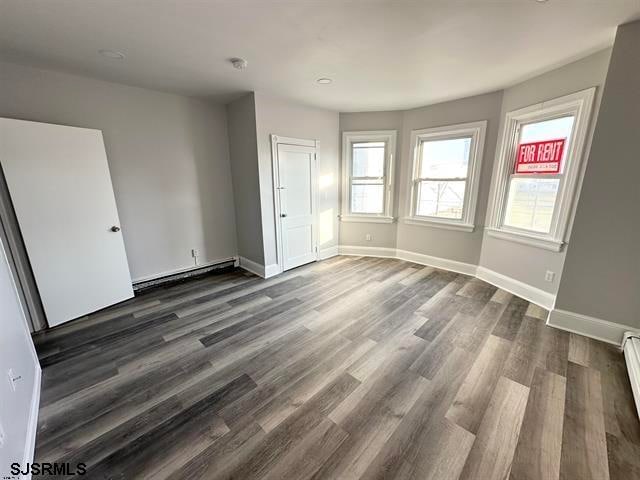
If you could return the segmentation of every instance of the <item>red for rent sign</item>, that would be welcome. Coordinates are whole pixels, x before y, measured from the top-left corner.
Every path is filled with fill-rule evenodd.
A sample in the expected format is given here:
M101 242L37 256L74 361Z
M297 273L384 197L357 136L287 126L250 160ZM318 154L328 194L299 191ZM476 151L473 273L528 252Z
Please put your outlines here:
M555 139L551 140L519 144L517 150L515 173L556 173L560 172L561 160L562 160L566 139Z

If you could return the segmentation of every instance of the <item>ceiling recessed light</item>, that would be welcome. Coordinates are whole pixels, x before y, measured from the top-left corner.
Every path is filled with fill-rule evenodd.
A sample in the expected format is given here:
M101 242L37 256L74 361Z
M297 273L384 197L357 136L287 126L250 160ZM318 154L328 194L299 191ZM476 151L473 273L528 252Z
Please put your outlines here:
M319 78L318 80L317 78L317 83L322 84L328 84L332 83L332 79L328 78Z
M229 60L233 66L235 68L241 70L247 68L248 63L247 61L243 59L238 57L234 57Z
M125 58L125 54L121 52L112 50L104 49L102 49L98 51L101 55L108 58L121 60Z

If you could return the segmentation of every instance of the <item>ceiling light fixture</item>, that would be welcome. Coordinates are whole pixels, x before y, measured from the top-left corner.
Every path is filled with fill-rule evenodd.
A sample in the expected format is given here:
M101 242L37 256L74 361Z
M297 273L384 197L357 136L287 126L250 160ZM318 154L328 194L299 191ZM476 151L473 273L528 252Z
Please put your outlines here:
M319 78L318 80L317 78L317 83L322 84L328 84L332 83L332 79L328 78Z
M121 60L125 58L125 54L121 52L112 50L104 49L102 49L98 52L103 56L112 59L114 59Z
M243 59L238 57L234 57L229 60L235 69L242 70L246 69L248 64L246 60Z

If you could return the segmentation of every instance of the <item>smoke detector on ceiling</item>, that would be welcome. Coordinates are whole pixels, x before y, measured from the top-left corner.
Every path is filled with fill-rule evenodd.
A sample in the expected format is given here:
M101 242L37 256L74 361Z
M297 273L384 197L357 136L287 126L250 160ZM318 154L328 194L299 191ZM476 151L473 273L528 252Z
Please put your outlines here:
M245 60L241 58L235 57L230 59L230 61L234 68L239 69L237 70L242 70L246 69L248 64L246 60Z

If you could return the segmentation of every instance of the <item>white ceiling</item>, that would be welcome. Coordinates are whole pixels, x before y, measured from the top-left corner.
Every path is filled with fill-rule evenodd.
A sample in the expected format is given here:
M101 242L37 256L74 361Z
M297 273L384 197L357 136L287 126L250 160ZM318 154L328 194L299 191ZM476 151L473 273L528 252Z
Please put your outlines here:
M612 45L616 25L640 18L640 0L549 0L546 4L531 0L424 0L420 1L348 0L208 0L0 0L0 59L67 71L149 88L228 101L243 92L257 90L285 97L299 102L340 111L355 111L409 108L499 89ZM244 72L233 69L227 59L236 56L244 57L250 64ZM97 53L101 48L125 52L125 60L108 59ZM332 77L332 85L318 85L316 78Z

